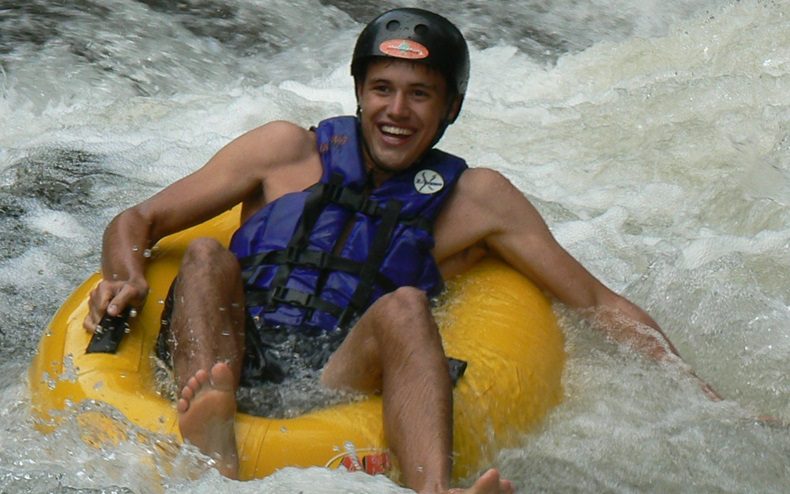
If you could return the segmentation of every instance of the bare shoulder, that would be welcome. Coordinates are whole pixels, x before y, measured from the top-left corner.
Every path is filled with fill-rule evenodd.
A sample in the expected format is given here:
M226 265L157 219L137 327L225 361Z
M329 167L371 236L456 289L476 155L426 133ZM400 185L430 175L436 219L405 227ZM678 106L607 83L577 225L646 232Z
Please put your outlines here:
M314 133L291 122L279 120L266 123L244 134L229 144L228 149L241 154L247 159L238 161L242 163L251 163L268 168L273 168L303 161L316 153L315 138Z
M294 123L282 120L278 120L267 123L259 128L266 141L272 140L286 145L283 149L289 149L296 155L307 153L315 150L315 134L309 130Z
M510 180L501 173L490 168L476 167L469 169L461 175L448 204L447 211L451 213L458 212L464 216L474 215L481 222L492 225L511 216L517 210L521 215L525 210L535 210L524 194L512 184Z
M492 195L510 190L517 191L512 184L506 177L499 172L490 168L480 167L469 168L469 169L462 174L456 187L458 193L468 197L483 200L487 199Z
M287 121L273 121L251 130L234 140L217 153L209 162L206 168L212 171L211 176L215 178L223 176L232 178L234 182L245 185L245 192L240 199L249 204L271 201L285 193L311 185L320 177L320 161L316 146L316 138L313 132Z

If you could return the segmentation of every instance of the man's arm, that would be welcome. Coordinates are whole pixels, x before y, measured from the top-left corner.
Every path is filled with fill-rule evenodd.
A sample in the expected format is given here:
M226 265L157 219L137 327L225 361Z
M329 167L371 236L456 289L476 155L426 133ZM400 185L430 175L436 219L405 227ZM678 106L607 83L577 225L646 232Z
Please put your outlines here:
M466 235L459 245L457 239L459 234L450 234L454 239L443 244L466 249L474 248L497 255L555 298L571 307L584 310L594 317L599 326L614 340L625 343L651 358L661 361L680 360L677 351L655 321L642 309L606 287L588 271L556 241L539 213L523 194L504 177L493 170L478 168L464 172L448 207L448 213L439 219L446 225L463 225ZM717 397L708 386L704 388L713 397ZM446 256L449 252L438 252L437 257ZM458 231L444 227L443 231Z
M118 315L128 306L140 306L144 301L149 288L145 277L146 252L162 237L195 225L231 208L240 202L264 201L263 185L270 174L278 173L278 167L298 161L309 154L311 142L305 130L284 122L273 122L246 133L225 146L200 169L172 184L145 201L122 212L110 222L103 236L102 269L103 279L92 293L89 302L89 313L82 325L92 333L104 314Z

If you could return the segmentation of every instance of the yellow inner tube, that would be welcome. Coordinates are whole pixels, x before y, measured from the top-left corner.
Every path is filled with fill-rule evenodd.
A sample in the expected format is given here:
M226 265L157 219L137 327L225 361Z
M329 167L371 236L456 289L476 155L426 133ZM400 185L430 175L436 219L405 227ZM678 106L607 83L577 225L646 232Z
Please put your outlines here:
M501 262L488 258L463 275L451 281L436 314L447 354L468 362L468 368L454 389L454 479L464 478L491 461L496 450L515 445L520 435L534 427L562 398L561 378L564 362L563 339L547 299L531 282ZM162 240L155 249L146 274L152 288L146 304L132 323L116 354L84 353L90 338L81 325L86 314L88 293L101 278L96 273L70 295L50 323L28 372L33 410L44 432L55 427L64 410L75 411L84 400L93 400L111 405L137 426L158 434L170 434L180 441L174 404L155 393L152 353L159 328L162 304L185 247L193 237L213 237L226 244L239 222L239 207L216 218ZM288 419L273 419L237 413L236 430L242 480L264 477L285 466L350 466L369 452L387 452L381 417L381 398L375 395L360 401L328 407ZM125 438L125 432L102 412L81 411L78 421L94 432L88 440L98 442Z

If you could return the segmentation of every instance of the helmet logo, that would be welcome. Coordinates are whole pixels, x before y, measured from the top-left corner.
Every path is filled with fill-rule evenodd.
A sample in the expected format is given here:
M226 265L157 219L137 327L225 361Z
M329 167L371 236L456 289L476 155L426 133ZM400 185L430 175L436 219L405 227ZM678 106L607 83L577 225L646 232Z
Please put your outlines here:
M429 54L429 50L424 46L418 42L406 39L392 39L382 42L379 46L379 50L383 53L392 57L408 59L422 59L427 58Z
M414 180L414 187L417 192L423 194L432 194L441 190L445 184L442 176L434 170L428 169L423 169L416 174Z

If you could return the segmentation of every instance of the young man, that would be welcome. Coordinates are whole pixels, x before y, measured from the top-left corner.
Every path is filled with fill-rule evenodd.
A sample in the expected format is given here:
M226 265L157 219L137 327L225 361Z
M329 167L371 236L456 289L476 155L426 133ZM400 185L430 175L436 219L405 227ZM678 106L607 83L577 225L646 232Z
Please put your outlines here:
M112 315L143 303L148 290L141 251L168 234L187 228L242 203L242 224L227 249L210 239L199 239L188 247L170 299L171 312L162 339L173 363L175 377L183 392L177 406L183 438L218 460L218 469L229 477L237 476L238 462L233 425L238 385L282 378L289 364L274 362L265 354L271 338L290 333L306 344L323 337L317 356L324 386L383 394L386 437L400 464L404 483L420 493L448 492L452 449L452 395L448 367L428 300L440 290L442 279L464 271L485 255L499 256L569 307L596 309L610 318L606 325L616 336L633 342L657 360L676 353L655 322L641 309L606 288L557 244L540 216L524 195L499 173L485 168L467 169L462 159L431 149L459 113L467 85L469 62L467 46L459 30L443 17L418 9L396 9L380 16L367 26L357 41L352 66L359 107L357 117L329 119L310 132L286 122L272 122L246 133L223 148L201 169L115 217L104 234L103 280L92 294L85 327L92 332L105 311ZM513 486L490 469L467 492L512 492Z

